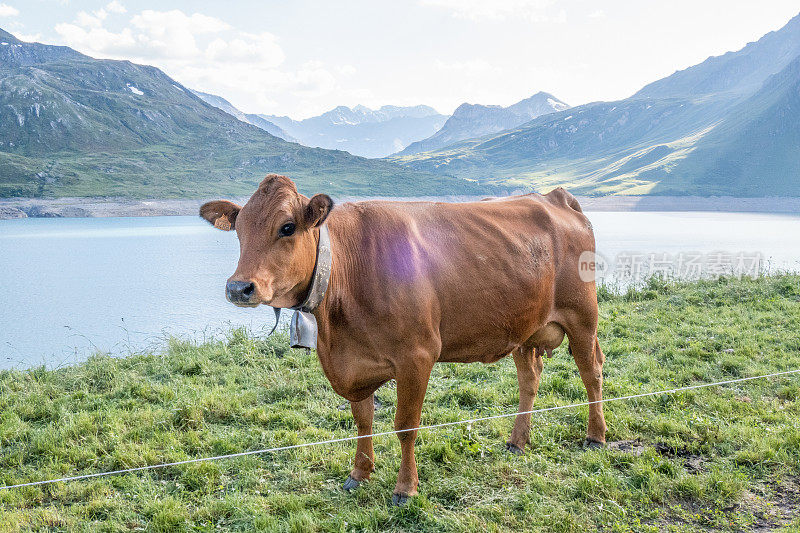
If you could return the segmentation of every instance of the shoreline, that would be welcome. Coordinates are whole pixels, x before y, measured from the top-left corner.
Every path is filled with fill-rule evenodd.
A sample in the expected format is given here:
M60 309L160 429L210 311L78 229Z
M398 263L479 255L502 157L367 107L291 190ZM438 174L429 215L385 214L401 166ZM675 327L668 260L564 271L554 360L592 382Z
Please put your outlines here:
M0 199L0 219L35 218L80 218L170 216L196 215L201 204L209 199L145 199L141 200L121 198L86 198L66 197L49 199L37 198L14 198ZM594 197L577 196L584 211L682 211L780 213L795 214L800 212L800 197L710 197L688 196L616 196ZM381 200L432 201L460 202L480 200L485 197L471 196L413 197L403 198L379 197L343 197L333 198L338 203L349 201L377 199ZM247 197L229 198L239 203L247 202Z

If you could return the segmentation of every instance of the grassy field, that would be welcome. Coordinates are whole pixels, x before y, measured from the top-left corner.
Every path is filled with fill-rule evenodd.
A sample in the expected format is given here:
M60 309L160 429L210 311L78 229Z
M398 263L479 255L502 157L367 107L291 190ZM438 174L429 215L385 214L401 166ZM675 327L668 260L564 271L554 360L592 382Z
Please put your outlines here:
M377 468L372 481L352 494L342 492L355 445L350 442L48 486L0 491L0 530L193 531L231 530L298 531L402 530L407 531L603 530L616 531L800 529L800 376L790 376L609 404L606 408L609 441L631 441L601 450L583 450L587 408L572 408L534 415L531 445L523 457L511 456L504 448L513 418L420 432L417 455L421 480L420 495L400 509L389 505L399 463L399 444L394 436L376 438ZM200 345L174 340L160 353L144 353L120 359L97 355L85 363L60 370L0 371L0 485L347 436L355 432L350 413L326 382L313 353L289 350L285 336L263 341L238 330L222 341ZM600 293L600 338L606 354L605 393L607 398L701 383L800 368L800 276L780 276L755 280L724 280L675 285L652 280L647 287L622 295ZM423 411L423 425L515 411L518 393L513 362L508 358L495 365L437 364ZM585 390L564 346L545 365L537 407L563 405L585 400ZM379 391L375 431L391 430L395 395L391 383Z

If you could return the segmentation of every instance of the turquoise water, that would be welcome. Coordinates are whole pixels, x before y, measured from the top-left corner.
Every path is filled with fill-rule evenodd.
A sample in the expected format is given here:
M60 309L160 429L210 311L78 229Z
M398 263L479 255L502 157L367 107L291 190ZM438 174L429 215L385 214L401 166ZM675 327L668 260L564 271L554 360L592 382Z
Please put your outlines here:
M258 334L270 330L273 315L268 308L246 309L234 307L224 299L224 282L233 271L238 257L238 242L234 233L219 232L195 217L154 217L150 218L57 219L0 220L0 368L22 368L41 364L56 367L82 360L96 350L120 355L161 346L170 334L200 341L217 336L236 326L246 326ZM764 256L763 268L800 271L800 216L729 213L589 213L595 228L599 251L609 259L622 252L666 252L699 251L760 252Z

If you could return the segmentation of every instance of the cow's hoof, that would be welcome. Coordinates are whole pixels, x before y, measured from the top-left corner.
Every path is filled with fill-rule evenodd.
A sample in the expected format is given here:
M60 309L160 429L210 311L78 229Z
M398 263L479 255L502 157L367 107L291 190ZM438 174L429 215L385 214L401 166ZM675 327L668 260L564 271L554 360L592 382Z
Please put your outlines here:
M584 442L584 447L588 449L599 449L603 448L605 444L602 442L597 441L593 439L587 438Z
M352 476L348 476L346 480L343 485L343 489L348 492L350 492L354 490L360 486L362 482L353 478Z
M392 504L393 506L398 507L405 505L407 502L409 497L407 495L401 494L393 494L392 499Z
M515 455L519 456L523 455L524 451L523 449L510 442L506 442L506 450L511 453Z

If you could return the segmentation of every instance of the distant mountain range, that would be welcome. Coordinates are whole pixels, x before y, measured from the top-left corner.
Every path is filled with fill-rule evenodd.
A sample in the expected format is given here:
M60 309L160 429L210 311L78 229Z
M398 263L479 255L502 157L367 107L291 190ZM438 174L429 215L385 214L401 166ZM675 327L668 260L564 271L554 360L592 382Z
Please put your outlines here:
M631 97L620 101L592 103L542 116L514 128L436 148L426 152L403 154L390 158L411 168L473 179L482 183L527 190L547 190L560 184L579 194L630 194L767 196L774 195L800 196L800 14L779 29L738 51L715 57L650 84Z
M548 93L540 92L528 98L507 107L495 105L481 105L464 103L459 106L439 131L426 139L413 143L398 153L402 155L435 150L462 140L494 133L513 128L540 116L557 111L568 109L570 106Z
M216 195L249 195L267 172L279 172L292 176L304 192L324 191L331 194L374 195L481 194L486 188L465 180L416 171L382 160L371 160L338 151L310 148L286 141L214 107L155 67L138 65L126 61L96 60L65 47L23 42L0 29L0 197L37 196L194 197Z
M723 54L649 84L627 99L611 102L596 102L571 108L550 94L540 92L509 107L463 104L449 118L426 106L341 107L299 122L288 117L243 113L222 97L188 90L156 68L123 61L95 60L67 47L22 42L0 29L0 196L55 196L194 197L220 194L247 195L267 171L291 174L306 193L321 190L334 194L408 196L544 190L563 185L576 194L784 196L800 196L800 14L779 29L737 51Z
M433 108L422 105L407 107L391 106L387 105L375 110L360 105L353 108L339 106L321 115L298 121L285 116L258 115L263 119L277 125L306 146L345 150L353 154L369 157L383 157L399 151L414 141L424 138L436 132L447 121L447 116L440 114Z
M222 110L243 122L251 124L275 136L287 141L294 142L298 141L278 126L258 115L254 114L247 114L234 107L229 101L222 97L215 95L195 90L190 91L207 103Z

